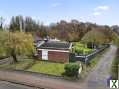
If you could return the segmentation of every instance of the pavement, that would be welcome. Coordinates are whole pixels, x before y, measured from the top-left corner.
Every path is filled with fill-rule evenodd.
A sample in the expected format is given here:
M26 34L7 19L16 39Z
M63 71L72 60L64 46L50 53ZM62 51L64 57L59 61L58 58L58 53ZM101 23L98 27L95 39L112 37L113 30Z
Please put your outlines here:
M112 45L108 51L102 55L102 56L99 62L96 66L88 75L83 82L77 81L77 82L65 80L60 78L47 77L39 74L27 72L14 71L6 70L8 71L2 70L0 70L0 80L10 81L21 84L24 84L28 86L33 87L49 89L108 89L107 86L107 80L110 75L109 71L110 71L112 60L114 59L117 48L116 47ZM28 89L26 88L21 88L24 89ZM10 88L5 88L8 89ZM4 87L3 89L5 89ZM14 87L13 89L15 89Z

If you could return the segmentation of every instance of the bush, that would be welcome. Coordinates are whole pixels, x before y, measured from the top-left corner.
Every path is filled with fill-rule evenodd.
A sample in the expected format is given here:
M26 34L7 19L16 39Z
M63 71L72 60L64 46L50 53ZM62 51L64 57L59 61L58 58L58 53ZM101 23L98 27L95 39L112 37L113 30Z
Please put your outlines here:
M74 52L81 55L86 55L91 53L92 51L93 50L86 47L85 48L85 44L77 43L76 43L73 48L73 52Z
M83 52L85 53L82 53L86 55L92 53L92 49L86 48L85 48Z
M74 62L72 63L76 62L76 60L75 53L70 53L69 60L69 62Z
M65 64L64 70L66 71L62 74L68 77L73 77L77 78L79 73L78 73L80 66L79 64L73 63L68 63L70 64Z
M78 54L83 54L83 49L78 48L74 50L76 51L75 52Z

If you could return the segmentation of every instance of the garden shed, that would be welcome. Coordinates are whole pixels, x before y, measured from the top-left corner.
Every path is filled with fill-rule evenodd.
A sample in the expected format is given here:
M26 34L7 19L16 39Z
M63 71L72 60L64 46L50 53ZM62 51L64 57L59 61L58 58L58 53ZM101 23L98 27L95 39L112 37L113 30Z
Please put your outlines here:
M53 42L55 41L51 42L53 41L47 41L49 42L45 42L37 48L38 54L38 58L41 60L45 60L55 62L59 62L64 63L69 62L70 58L70 56L71 52L70 54L72 47L72 43L64 42Z

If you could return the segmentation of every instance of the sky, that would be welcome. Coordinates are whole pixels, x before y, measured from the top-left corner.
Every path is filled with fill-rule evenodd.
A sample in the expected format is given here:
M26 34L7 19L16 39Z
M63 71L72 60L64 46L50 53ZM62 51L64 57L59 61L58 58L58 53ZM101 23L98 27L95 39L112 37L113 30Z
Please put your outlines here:
M36 20L37 21L46 25L57 22L61 20L65 20L69 22L70 20L75 19L76 19L83 22L89 22L96 23L100 25L119 25L119 0L0 0L0 16L2 16L5 20L5 24L7 24L9 23L12 16L14 16L21 15L25 17L25 16L29 16Z

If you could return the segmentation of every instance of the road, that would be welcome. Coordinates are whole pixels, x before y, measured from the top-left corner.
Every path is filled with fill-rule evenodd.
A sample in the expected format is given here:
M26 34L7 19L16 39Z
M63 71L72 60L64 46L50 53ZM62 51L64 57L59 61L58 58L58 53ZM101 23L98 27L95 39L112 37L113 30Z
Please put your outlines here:
M22 85L10 83L11 82L0 81L0 89L37 89L35 88L34 88Z
M106 83L107 81L107 79L110 75L109 71L110 71L112 60L114 59L117 48L115 46L111 46L109 50L104 54L102 56L100 60L94 69L89 73L87 77L84 81L85 82L77 82L69 81L58 78L47 77L34 73L26 72L12 71L8 71L0 70L0 79L3 80L7 80L19 83L28 85L35 86L42 88L42 87L48 89L107 89ZM8 88L2 88L5 89L10 89ZM21 88L24 89L28 89L26 88ZM19 89L18 87L17 89Z

